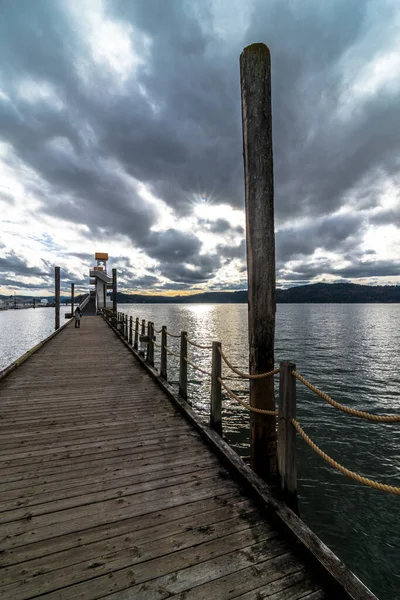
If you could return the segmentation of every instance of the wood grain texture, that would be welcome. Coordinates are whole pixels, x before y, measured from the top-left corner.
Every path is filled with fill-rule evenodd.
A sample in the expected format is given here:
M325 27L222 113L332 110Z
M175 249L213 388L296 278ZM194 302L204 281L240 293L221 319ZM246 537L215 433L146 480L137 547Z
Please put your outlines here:
M291 542L267 520L192 426L101 317L83 317L80 329L66 327L0 383L0 597L15 600L34 598L66 600L70 598L93 599L110 595L115 600L131 598L203 597L222 599L252 592L277 594L293 589L293 595L284 596L289 600L316 591L325 594L313 575L291 549ZM96 360L99 348L107 348L107 372L100 371Z

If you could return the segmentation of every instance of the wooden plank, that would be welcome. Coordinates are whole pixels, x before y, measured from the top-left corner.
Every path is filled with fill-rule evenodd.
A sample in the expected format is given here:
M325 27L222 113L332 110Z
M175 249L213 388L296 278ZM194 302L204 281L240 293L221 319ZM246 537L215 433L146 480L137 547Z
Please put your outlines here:
M72 508L89 506L115 499L126 501L136 494L157 490L163 494L168 493L171 486L179 485L194 481L199 485L206 478L206 485L210 480L215 481L215 466L206 465L202 468L198 468L193 472L192 468L188 473L170 475L166 467L165 472L169 474L163 477L159 477L129 485L129 479L124 478L120 485L114 485L107 489L85 494L83 489L78 491L83 493L72 495L68 493L66 498L61 493L61 500L57 492L49 493L46 500L41 503L33 503L16 508L11 507L0 513L0 525L19 521L27 518L27 512L29 508L29 519L43 515L47 515L59 511L68 510Z
M93 517L95 521L97 516L102 519L120 509L128 516L132 516L154 511L161 508L194 501L202 497L206 498L212 496L216 490L225 494L236 490L235 485L229 482L221 489L221 481L217 479L209 481L207 486L198 485L198 482L190 482L183 485L172 486L164 490L162 496L158 490L153 490L126 497L108 500L85 506L80 506L53 513L36 516L32 516L31 511L27 510L24 519L0 525L0 539L9 536L14 538L28 532L32 535L32 531L38 530L42 528L52 528L52 534L48 537L55 537L61 533L69 530L71 520L79 520L83 517L84 523ZM12 540L8 539L6 546L10 547ZM21 540L17 538L17 546ZM61 527L65 521L65 528Z
M259 561L254 565L215 579L186 591L172 596L171 599L180 600L203 600L207 598L223 598L227 600L234 598L243 598L255 600L262 597L262 591L266 589L271 596L298 583L308 582L307 574L304 569L299 568L298 560L290 553L284 553L277 557ZM291 596L286 596L286 600L290 598L292 600Z
M215 472L215 468L207 459L183 465L173 466L137 476L135 468L128 472L125 468L122 475L121 471L102 477L84 477L78 480L75 485L69 480L63 485L59 482L41 487L31 488L18 492L17 497L13 496L8 500L3 495L0 499L0 513L18 510L21 506L25 508L40 505L51 505L51 511L59 510L57 502L62 500L66 504L76 497L75 502L86 504L87 494L92 495L98 492L120 496L128 494L130 489L139 490L133 486L141 486L146 483L155 487L163 487L163 483L177 482L172 477L182 478L186 475L194 477L209 471Z
M105 562L120 560L124 556L130 551L136 558L136 562L141 562L163 556L178 549L182 550L204 542L215 540L222 536L240 532L246 530L253 526L253 521L258 518L257 511L254 511L209 523L201 526L194 529L187 524L186 530L179 533L171 534L171 527L169 523L164 524L161 529L156 530L151 526L145 531L125 531L119 535L110 535L100 540L88 544L86 540L80 545L68 550L41 557L15 566L2 569L0 573L0 586L5 586L7 590L12 589L12 583L17 588L18 582L34 577L39 573L45 575L53 571L63 570L74 565L76 570L85 573L85 569L94 561L100 559Z
M0 567L3 568L64 551L127 533L136 535L143 542L159 539L201 527L202 528L227 519L251 514L255 508L250 500L243 500L238 493L229 493L214 497L214 496L129 518L123 519L118 518L114 521L91 526L85 529L79 529L54 538L45 538L35 542L12 548L0 553ZM194 525L193 514L196 514L196 521Z
M5 585L1 590L8 600L23 600L42 593L42 600L56 599L68 600L78 597L92 600L125 588L133 583L130 597L142 598L142 587L136 584L156 580L146 586L146 591L154 593L154 589L169 587L166 594L190 587L190 582L200 583L208 578L212 572L224 567L229 571L233 566L254 564L255 560L261 553L275 555L283 553L286 546L284 542L274 540L275 532L266 532L262 526L258 528L249 528L195 545L195 552L191 546L182 550L175 549L173 539L166 538L158 544L146 544L102 557L101 561L88 561L52 572L51 578L40 573L21 582ZM194 566L190 574L187 568ZM268 539L268 549L265 548Z

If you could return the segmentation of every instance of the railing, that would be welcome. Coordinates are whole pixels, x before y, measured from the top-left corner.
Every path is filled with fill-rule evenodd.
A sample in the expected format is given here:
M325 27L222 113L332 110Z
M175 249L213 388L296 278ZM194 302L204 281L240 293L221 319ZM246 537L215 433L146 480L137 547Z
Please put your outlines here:
M222 389L226 392L227 396L249 411L264 415L278 417L277 465L278 469L278 489L286 501L293 507L297 508L296 437L296 431L315 452L332 467L357 482L385 492L400 495L400 487L378 482L349 470L322 451L308 436L296 418L296 381L300 382L335 408L353 416L377 423L400 423L400 414L379 415L351 408L339 403L313 385L296 371L296 367L294 363L281 362L279 367L271 371L259 374L246 373L235 367L223 351L221 342L213 341L209 344L200 344L189 338L186 331L177 334L169 332L166 325L156 330L153 322L149 321L146 328L146 321L136 318L133 324L133 318L121 312L115 313L107 308L103 313L105 318L117 331L125 341L144 357L148 364L154 367L154 348L160 348L160 361L159 376L168 382L168 356L179 359L179 394L184 400L188 401L188 367L200 373L210 379L210 427L222 436ZM278 411L261 409L252 406L231 389L222 375L222 362L242 380L248 380L272 377L279 373L279 404ZM188 358L188 346L210 353L210 370L204 369ZM180 346L179 352L172 351L168 346L168 338L179 340ZM157 341L156 334L161 334L160 344Z

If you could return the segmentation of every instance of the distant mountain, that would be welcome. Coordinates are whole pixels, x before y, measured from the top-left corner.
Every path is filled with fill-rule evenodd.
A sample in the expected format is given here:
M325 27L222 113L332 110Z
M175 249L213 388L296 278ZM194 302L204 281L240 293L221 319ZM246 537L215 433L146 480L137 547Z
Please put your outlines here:
M340 283L332 284L318 283L277 290L277 303L395 303L400 302L400 286L370 286L347 283ZM248 297L247 290L231 292L208 292L186 296L155 296L135 294L124 294L118 292L117 299L119 303L247 303Z
M400 286L370 286L347 283L338 283L332 284L319 283L293 287L288 289L277 289L277 303L400 303ZM239 291L207 292L186 296L166 296L117 293L118 303L219 303L247 303L248 295L246 290ZM17 296L21 300L26 302L33 298L33 296ZM61 297L61 303L69 302L71 298ZM0 299L9 300L10 296L0 295ZM50 302L54 302L54 296L45 298Z

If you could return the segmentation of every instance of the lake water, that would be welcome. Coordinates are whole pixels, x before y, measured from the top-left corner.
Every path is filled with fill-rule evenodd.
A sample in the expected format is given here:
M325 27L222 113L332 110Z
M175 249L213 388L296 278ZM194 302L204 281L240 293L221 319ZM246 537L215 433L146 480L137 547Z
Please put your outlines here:
M346 305L285 304L277 306L276 360L289 360L296 363L298 371L337 400L347 405L379 413L400 412L400 305L378 304ZM299 438L298 445L299 508L301 516L331 549L383 600L400 600L400 498L358 484L332 469ZM376 480L400 485L400 424L372 423L337 411L298 383L297 387L298 419L311 438L331 456L350 469ZM143 304L139 305L119 305L118 309L134 317L154 321L157 330L166 324L171 332L187 331L190 338L207 345L213 340L221 341L224 352L235 366L247 371L247 305L159 305ZM0 312L0 369L54 330L54 309L43 309ZM223 406L223 422L224 434L231 445L242 455L248 455L248 413L236 403L224 397ZM209 381L189 368L189 396L195 410L208 420L210 390ZM189 346L189 358L203 369L210 370L210 353ZM246 397L247 384L224 368L224 377L230 377L229 386ZM178 380L177 359L169 357L168 370L169 380ZM179 351L179 340L168 338L172 350ZM156 347L155 362L159 367L159 355Z

